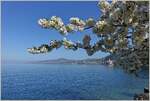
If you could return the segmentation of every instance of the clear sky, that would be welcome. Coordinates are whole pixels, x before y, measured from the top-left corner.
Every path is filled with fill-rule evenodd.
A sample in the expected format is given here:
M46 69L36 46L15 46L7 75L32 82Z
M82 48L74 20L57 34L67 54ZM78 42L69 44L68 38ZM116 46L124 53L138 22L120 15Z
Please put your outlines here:
M97 5L98 2L94 1L83 2L79 1L74 2L72 1L68 2L62 1L64 2L56 1L58 2L50 1L40 2L27 1L29 2L22 1L24 2L15 1L12 2L8 1L4 1L6 2L2 2L2 15L1 13L2 21L2 37L1 35L2 41L2 60L22 60L20 61L29 60L42 60L53 59L62 58L75 59L94 58L98 58L103 57L107 55L106 53L98 52L94 54L95 55L89 57L86 53L85 50L81 49L77 50L78 51L67 50L62 47L57 50L53 50L52 52L44 54L40 54L36 55L30 54L27 52L27 48L30 48L34 46L39 46L42 44L47 44L52 40L54 39L59 40L63 39L63 35L62 37L56 30L42 29L37 23L38 19L43 18L49 18L54 15L62 18L65 24L69 23L69 18L72 17L78 17L85 20L89 17L92 17L96 19L99 19L100 13L100 11ZM82 41L82 39L85 34L89 34L92 38L92 43L96 42L98 39L95 34L92 33L91 30L86 30L88 31L74 33L74 34L67 36L67 39L71 39L73 41Z

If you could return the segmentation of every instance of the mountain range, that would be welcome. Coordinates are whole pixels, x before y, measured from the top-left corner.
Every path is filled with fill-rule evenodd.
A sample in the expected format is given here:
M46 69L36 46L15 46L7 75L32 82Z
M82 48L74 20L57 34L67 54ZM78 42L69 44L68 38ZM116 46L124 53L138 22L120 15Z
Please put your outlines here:
M94 59L96 58L88 59L76 60L70 59L60 58L58 59L48 60L34 61L29 61L26 63L40 64L102 64L102 60L104 59Z

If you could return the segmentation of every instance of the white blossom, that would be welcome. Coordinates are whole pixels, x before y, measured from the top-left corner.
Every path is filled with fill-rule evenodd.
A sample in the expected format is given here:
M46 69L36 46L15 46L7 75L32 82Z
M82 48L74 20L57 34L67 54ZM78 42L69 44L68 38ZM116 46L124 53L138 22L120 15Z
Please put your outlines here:
M65 35L67 35L67 30L65 26L62 26L59 30L59 32Z
M67 32L71 32L75 29L75 25L71 24L68 24L67 26L66 24L66 28Z
M56 29L60 29L60 27L64 26L64 24L61 18L56 16L52 16L51 19L51 21L55 22L55 25L54 25Z
M63 40L63 44L65 48L69 48L67 49L73 48L74 43L70 40L70 41L65 38Z
M51 20L49 22L49 26L54 27L55 27L55 22Z
M38 24L42 26L43 27L48 27L49 21L48 23L47 19L39 19L38 22Z
M70 23L75 25L78 26L85 26L86 24L84 21L76 17L72 17L71 19L70 17Z
M98 2L99 7L103 10L107 10L110 9L110 5L109 2L108 2L105 0L100 0L99 4Z
M83 26L79 26L77 27L79 31L83 31L84 29L84 27Z
M122 15L121 10L120 8L116 8L114 11L109 13L109 16L110 20L118 20L118 18Z
M40 52L44 53L48 52L48 49L44 46L40 48Z
M104 29L107 24L107 22L105 21L98 21L94 27L94 32L98 34L102 34L103 31L104 33Z
M95 22L93 18L90 18L86 20L86 25L89 26L94 26L95 24Z

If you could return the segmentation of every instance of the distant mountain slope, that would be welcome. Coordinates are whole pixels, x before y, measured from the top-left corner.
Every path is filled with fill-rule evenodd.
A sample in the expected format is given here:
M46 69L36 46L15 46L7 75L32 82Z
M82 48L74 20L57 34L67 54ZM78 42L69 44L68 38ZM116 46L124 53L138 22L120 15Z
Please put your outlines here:
M93 59L95 58L91 59L87 59L77 60L70 59L60 58L59 59L49 60L35 61L30 61L26 63L28 63L39 64L37 63L48 64L102 64L102 60L100 59Z

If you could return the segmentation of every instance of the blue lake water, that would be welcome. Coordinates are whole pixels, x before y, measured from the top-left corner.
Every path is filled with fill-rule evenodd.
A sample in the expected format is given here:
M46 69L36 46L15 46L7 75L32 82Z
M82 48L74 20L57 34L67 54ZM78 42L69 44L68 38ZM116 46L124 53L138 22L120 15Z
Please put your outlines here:
M142 93L144 87L148 87L149 82L148 81L148 72L144 71L140 73L139 77L133 76L135 75L130 75L124 72L120 69L113 68L108 66L100 65L74 65L54 64L2 64L2 86L1 84L2 90L2 96L1 94L2 99L10 99L17 100L21 99L34 100L38 99L47 100L54 100L52 99L59 100L57 99L68 100L70 99L75 100L75 99L82 100L86 100L90 99L94 100L99 99L108 99L106 100L115 99L122 99L126 100L129 99L133 99L134 94L138 92L138 93Z

